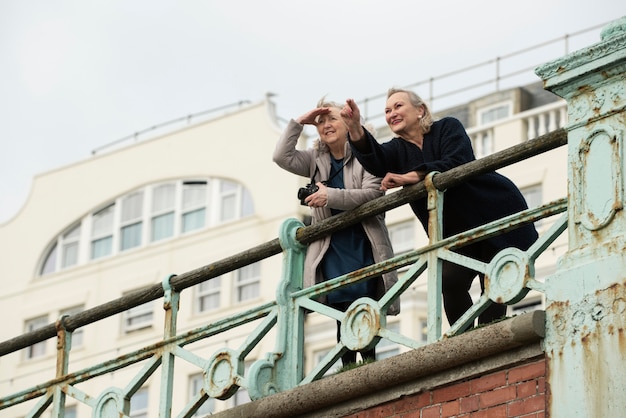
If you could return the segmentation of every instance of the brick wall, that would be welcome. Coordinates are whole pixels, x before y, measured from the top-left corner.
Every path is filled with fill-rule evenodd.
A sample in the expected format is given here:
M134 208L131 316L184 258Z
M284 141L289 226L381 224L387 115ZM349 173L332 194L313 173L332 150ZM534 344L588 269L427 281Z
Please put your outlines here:
M538 360L480 376L476 378L433 389L370 408L355 414L348 415L344 418L446 418L450 417L469 418L544 418L546 407L545 360Z

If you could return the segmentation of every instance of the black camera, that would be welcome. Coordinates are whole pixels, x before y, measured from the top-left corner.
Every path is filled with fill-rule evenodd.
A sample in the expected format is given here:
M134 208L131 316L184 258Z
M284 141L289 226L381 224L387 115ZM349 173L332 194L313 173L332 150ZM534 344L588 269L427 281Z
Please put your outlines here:
M310 183L312 184L308 184L304 187L299 189L297 193L297 198L301 200L300 201L301 205L308 206L305 202L306 198L319 190L319 188L316 184Z

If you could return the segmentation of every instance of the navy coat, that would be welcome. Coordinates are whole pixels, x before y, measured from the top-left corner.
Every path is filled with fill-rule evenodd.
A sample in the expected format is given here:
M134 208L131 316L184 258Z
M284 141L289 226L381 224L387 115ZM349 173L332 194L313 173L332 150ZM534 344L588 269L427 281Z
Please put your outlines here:
M444 172L458 166L475 160L470 139L460 121L454 118L447 117L433 123L430 132L424 135L422 149L412 143L397 137L382 144L378 143L370 133L365 130L365 139L369 145L369 152L362 153L350 142L353 153L365 168L373 174L382 177L389 172L403 174L412 171L430 172L435 171ZM470 229L528 208L526 201L520 191L510 179L494 171L477 176L460 185L447 190L444 194L443 223L443 236L447 237ZM491 257L504 247L515 247L525 250L538 238L534 225L530 224L481 242L487 243L491 248ZM410 203L412 209L427 232L428 214L425 197ZM467 247L467 250L482 243L478 242Z

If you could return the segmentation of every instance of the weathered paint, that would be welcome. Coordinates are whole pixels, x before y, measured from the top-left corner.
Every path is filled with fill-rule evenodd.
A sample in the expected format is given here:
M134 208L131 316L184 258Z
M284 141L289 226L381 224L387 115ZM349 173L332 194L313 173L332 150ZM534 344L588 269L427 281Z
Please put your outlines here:
M568 100L569 218L569 250L561 259L556 273L546 279L546 327L547 381L550 391L548 413L550 417L622 417L626 408L626 347L624 333L626 322L626 245L623 232L626 227L624 211L625 162L623 153L626 118L624 111L626 104L626 16L606 27L599 43L536 69L547 88Z

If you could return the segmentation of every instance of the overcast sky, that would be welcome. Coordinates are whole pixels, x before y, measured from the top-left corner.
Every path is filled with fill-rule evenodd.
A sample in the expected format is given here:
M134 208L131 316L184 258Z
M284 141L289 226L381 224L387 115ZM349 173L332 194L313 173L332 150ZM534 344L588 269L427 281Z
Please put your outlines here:
M166 1L158 0L0 0L0 224L12 218L25 203L35 175L90 157L93 149L163 122L243 100L256 102L272 91L279 116L286 119L309 110L322 95L341 102L348 97L359 99L383 93L391 86L403 86L599 25L626 15L626 3L621 0L528 0L521 2L497 0L420 1L412 0L318 0L314 1L284 0L215 1L209 0ZM586 46L599 41L599 31Z

